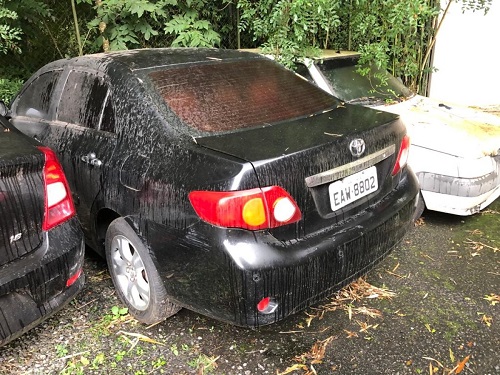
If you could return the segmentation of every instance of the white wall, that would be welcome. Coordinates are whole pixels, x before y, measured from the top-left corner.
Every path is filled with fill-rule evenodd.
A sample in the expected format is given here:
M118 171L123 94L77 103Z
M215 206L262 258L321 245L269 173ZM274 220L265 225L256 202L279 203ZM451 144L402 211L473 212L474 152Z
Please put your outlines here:
M485 15L481 12L470 12L462 13L461 3L453 2L440 30L437 38L433 66L439 70L432 75L429 97L442 100L467 105L485 106L500 105L500 0L494 0L489 12Z

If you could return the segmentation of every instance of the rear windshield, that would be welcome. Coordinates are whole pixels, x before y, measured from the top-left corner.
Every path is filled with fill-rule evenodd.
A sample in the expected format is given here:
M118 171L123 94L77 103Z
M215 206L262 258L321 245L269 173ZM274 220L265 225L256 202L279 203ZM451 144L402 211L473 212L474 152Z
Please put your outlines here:
M339 59L325 60L321 63L317 64L329 83L334 94L340 99L353 104L374 105L388 103L395 101L405 100L414 95L412 92L393 76L386 71L378 68L371 64L368 74L363 75L358 72L357 58L347 58L345 59Z
M324 111L337 104L338 100L289 71L280 67L272 61L262 60L242 60L175 67L166 70L151 72L149 76L157 90L170 108L189 126L203 132L224 132L301 117Z

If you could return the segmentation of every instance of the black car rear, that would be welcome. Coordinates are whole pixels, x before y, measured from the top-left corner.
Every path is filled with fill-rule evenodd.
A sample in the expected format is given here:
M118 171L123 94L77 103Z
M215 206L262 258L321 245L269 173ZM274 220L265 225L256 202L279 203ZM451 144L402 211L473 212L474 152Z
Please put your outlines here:
M103 54L56 62L41 69L26 85L12 104L13 124L58 151L77 199L78 213L90 245L107 256L110 271L120 295L135 317L148 324L171 315L181 306L239 325L254 327L275 322L314 303L371 268L398 243L412 223L418 181L406 166L409 144L406 131L397 115L345 104L262 56L235 51L204 49L152 49ZM52 95L40 98L39 91L48 89Z
M32 327L67 303L83 286L82 268L84 251L81 231L74 213L71 200L62 172L53 152L48 148L40 146L11 126L4 119L0 117L0 345L7 343Z

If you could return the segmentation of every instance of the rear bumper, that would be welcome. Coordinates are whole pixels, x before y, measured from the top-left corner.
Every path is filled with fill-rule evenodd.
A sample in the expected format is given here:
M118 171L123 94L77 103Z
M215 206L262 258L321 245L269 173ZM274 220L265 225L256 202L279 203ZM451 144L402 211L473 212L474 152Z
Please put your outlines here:
M59 310L75 296L82 288L84 284L84 276L82 272L70 287L65 286L69 278L82 270L84 258L84 243L77 219L73 219L45 233L41 247L27 257L0 267L0 346L11 341L35 326Z
M462 178L426 172L421 172L417 174L422 193L427 209L437 211L463 216L471 215L478 212L486 207L500 196L500 157L495 157L496 168L481 176L473 178Z
M171 233L167 235L164 226L147 225L149 243L155 254L159 270L165 281L165 286L172 299L180 305L209 316L241 326L256 327L276 322L311 305L328 296L357 277L364 274L385 256L402 238L413 222L418 185L413 173L408 173L393 192L355 217L347 219L342 225L313 234L297 241L280 242L265 231L254 232L219 228L203 223L197 224L181 236L173 239ZM279 306L270 314L258 313L256 306L263 297L271 297Z
M400 199L406 196L405 205L399 200L396 207L383 207L385 202L381 202L380 206L364 213L362 220L340 231L330 231L283 248L274 247L275 258L268 262L262 251L262 245L253 255L258 261L253 264L245 264L234 254L230 254L237 263L232 269L231 277L236 305L234 321L238 325L255 327L275 322L304 309L327 297L356 278L365 274L387 255L402 238L412 224L415 207L415 197L416 189L409 189L414 192L411 198L399 190ZM270 297L279 305L272 314L260 314L255 307L263 297ZM233 245L229 252L244 251Z

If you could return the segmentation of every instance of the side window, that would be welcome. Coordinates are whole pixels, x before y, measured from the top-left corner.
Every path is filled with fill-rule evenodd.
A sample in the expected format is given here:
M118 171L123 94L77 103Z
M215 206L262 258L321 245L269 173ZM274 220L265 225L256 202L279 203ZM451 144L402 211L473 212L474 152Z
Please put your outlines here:
M306 66L307 65L305 65L301 63L296 63L294 71L301 76L306 79L310 82L315 84L315 83Z
M53 71L51 72L43 73L30 84L22 93L17 104L16 113L19 116L26 116L49 120L49 108L54 89L61 72L59 71Z
M104 80L89 73L85 72L72 71L69 75L62 93L57 115L58 120L93 129L98 129L104 104L105 104L108 90Z

